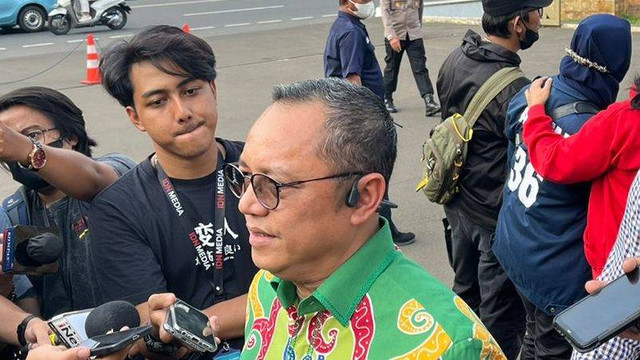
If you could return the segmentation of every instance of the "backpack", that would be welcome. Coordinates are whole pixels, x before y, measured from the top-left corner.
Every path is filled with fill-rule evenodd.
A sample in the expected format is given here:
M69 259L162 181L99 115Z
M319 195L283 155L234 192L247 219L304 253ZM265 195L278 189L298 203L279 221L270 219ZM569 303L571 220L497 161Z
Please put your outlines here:
M490 77L480 88L474 96L463 115L456 113L446 119L431 130L430 137L423 145L422 161L423 165L423 176L415 191L423 190L429 201L439 204L445 204L451 201L459 191L458 181L467 157L468 142L472 139L474 124L490 102L512 82L524 76L523 72L517 67L507 67L499 70Z
M1 205L5 210L10 220L12 225L27 225L31 223L30 218L28 207L28 199L26 189L24 186L20 186L16 192L12 195L8 197L3 200Z

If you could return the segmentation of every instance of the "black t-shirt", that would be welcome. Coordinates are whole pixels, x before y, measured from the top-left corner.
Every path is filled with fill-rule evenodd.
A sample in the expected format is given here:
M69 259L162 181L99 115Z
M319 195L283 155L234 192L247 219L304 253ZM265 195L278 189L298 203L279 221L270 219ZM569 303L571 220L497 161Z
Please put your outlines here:
M90 203L67 196L51 204L47 209L35 191L31 190L28 194L28 209L31 221L30 225L39 226L52 226L58 229L58 233L64 244L64 251L60 259L60 265L58 273L29 277L42 301L41 312L45 320L63 312L93 308L101 303L90 272L90 259L88 245L90 236L87 224L87 215L90 207ZM126 156L118 154L109 154L94 160L110 166L121 176L135 166L135 162Z
M197 308L204 309L214 304L215 297L211 283L212 272L205 270L202 251L210 258L210 266L215 260L215 249L216 236L214 215L218 184L218 169L208 176L193 180L171 180L181 204L196 218L191 231L197 233L202 247L200 254L196 251L173 206L163 191L149 157L108 188L93 201L89 216L92 233L90 248L99 291L103 301L125 300L135 304L146 302L151 294L165 292L175 293L177 297ZM238 210L238 199L225 188L226 199L223 238L224 260L224 299L230 299L246 293L257 269L251 259L251 251L244 217ZM217 139L226 149L225 163L238 161L244 143Z

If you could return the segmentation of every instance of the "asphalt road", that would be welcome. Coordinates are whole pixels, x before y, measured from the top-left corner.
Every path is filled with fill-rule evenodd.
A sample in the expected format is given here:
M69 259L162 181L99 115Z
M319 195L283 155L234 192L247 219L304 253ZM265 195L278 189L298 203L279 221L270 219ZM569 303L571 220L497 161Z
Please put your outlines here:
M124 29L117 31L110 30L105 26L73 29L68 35L57 36L46 30L35 34L25 34L16 29L7 33L0 32L0 60L18 56L46 55L73 49L77 43L82 41L88 33L94 33L104 46L115 39L126 38L145 27L156 24L164 24L182 26L186 23L201 36L236 34L294 27L311 24L331 22L338 10L333 1L300 0L136 0L127 2L132 9L127 24Z
M270 103L270 92L273 85L323 76L322 51L332 19L320 16L334 12L331 8L317 9L312 20L290 20L295 16L301 16L314 5L302 6L284 15L285 8L271 12L272 17L255 17L249 25L230 29L211 22L216 28L193 31L212 45L217 57L219 74L217 79L219 119L217 135L229 139L244 139L248 129ZM421 175L421 147L429 131L438 121L436 117L424 118L424 108L412 76L406 57L402 64L398 90L393 98L401 111L393 116L404 128L399 129L398 157L390 189L391 200L399 204L400 208L394 211L394 218L401 230L416 232L417 242L401 249L447 285L451 283L452 275L446 255L441 222L443 212L441 207L429 203L423 195L413 190ZM85 57L83 49L78 49L51 70L30 79L8 84L10 80L32 76L60 60L66 53L66 49L46 55L0 55L0 94L24 86L35 85L48 86L62 91L84 110L88 131L100 144L95 150L96 155L119 151L140 161L154 150L146 135L137 131L130 123L123 109L98 86L82 86L79 81L84 78ZM544 28L541 32L541 40L533 48L522 53L523 69L530 77L556 73L559 61L571 38L572 30ZM426 24L423 30L431 79L435 83L437 71L447 55L458 45L468 26L445 24ZM380 62L384 59L383 32L380 19L371 19L366 22ZM278 4L270 0L235 0L210 3L206 5L233 5L237 8ZM0 199L15 189L16 185L6 173L0 171ZM620 97L624 97L632 77L640 67L638 60L634 56L629 74L623 83ZM239 18L227 19L228 14L221 17L221 25L245 21ZM26 39L53 34L26 35L15 34L9 36ZM190 6L173 8L183 14L193 11ZM257 24L270 19L283 19L281 23ZM101 40L113 34L106 31L97 33ZM133 21L128 31L144 26ZM146 0L131 2L136 5L153 4ZM181 25L184 18L177 16L173 25ZM207 22L193 23L193 27L205 26ZM640 45L638 38L634 33L634 46ZM283 0L280 4L295 3ZM310 0L297 2L311 4ZM73 35L59 39L72 39Z

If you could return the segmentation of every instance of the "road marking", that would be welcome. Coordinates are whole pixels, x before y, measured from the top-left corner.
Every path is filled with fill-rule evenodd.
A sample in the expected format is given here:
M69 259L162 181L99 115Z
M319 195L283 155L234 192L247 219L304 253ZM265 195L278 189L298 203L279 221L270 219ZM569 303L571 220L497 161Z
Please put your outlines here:
M327 15L322 15L323 18L331 17L335 17L338 15L336 14L325 14Z
M226 27L233 27L246 26L251 24L249 23L238 23L234 24L228 24L224 26Z
M54 45L54 43L40 43L38 44L22 45L23 48L39 47L46 46Z
M6 48L0 48L0 51L4 51L8 49Z
M192 31L206 30L210 29L214 29L216 27L214 26L204 26L206 27L201 27L191 28Z
M110 36L111 39L115 39L122 38L131 37L135 34L126 34L122 35L118 35Z
M66 42L70 44L73 43L77 43L82 42L85 40L83 39L78 39L76 40L69 40Z
M258 24L265 24L278 23L283 21L280 19L276 20L272 20L262 21L258 21Z
M129 6L133 9L138 8L148 8L157 7L174 6L191 4L206 3L226 1L229 1L227 0L193 0L195 1L175 2L170 3L152 4L145 5Z
M276 6L253 7L255 8L234 9L224 10L205 12L193 13L189 13L182 15L186 17L192 16L207 15L217 14L228 13L240 12L251 11L262 10L271 9L284 8L284 5L275 5Z
M313 19L313 17L311 16L307 16L305 17L301 17L291 18L292 21L296 21L305 20Z

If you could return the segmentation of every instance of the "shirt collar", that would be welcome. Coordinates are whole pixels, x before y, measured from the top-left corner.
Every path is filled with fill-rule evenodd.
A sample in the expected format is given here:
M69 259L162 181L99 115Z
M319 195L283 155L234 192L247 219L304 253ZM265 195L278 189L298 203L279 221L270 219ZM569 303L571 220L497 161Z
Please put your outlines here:
M364 27L364 25L361 21L361 19L356 16L340 10L338 13L338 17L349 20L350 21L356 25L362 27Z
M308 297L299 303L297 314L302 315L328 310L343 326L347 326L356 308L380 274L384 271L398 254L393 243L388 223L384 218L380 218L381 226L377 233L371 238L348 260L343 264ZM274 277L270 282L284 308L288 308L298 301L295 285L291 282Z

